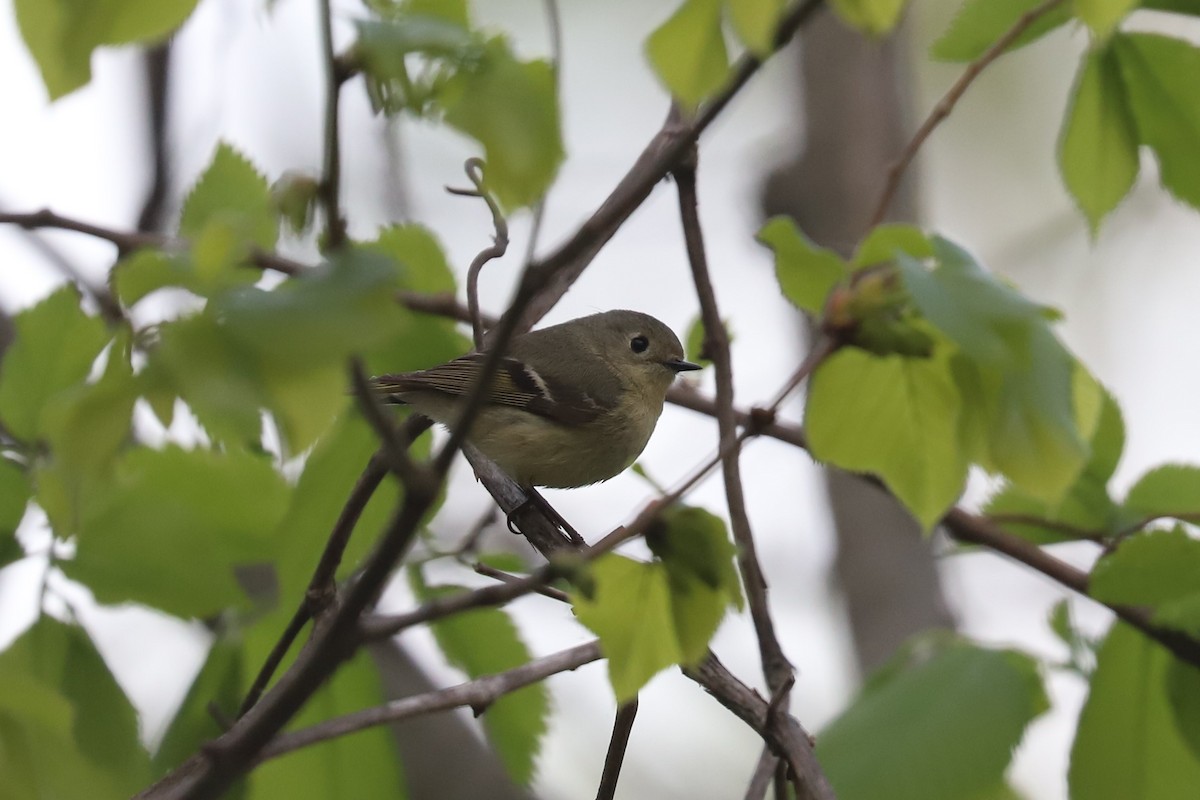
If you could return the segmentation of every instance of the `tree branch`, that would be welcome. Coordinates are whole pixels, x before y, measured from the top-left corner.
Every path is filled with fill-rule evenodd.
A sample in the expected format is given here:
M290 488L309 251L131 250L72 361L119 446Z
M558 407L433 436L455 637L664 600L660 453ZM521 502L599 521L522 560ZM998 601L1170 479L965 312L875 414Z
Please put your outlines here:
M478 158L469 158L465 165L466 174L474 185L474 189L459 189L446 187L447 191L456 195L483 199L491 214L494 228L493 244L478 253L468 268L466 289L467 293L469 321L472 326L474 345L477 350L482 350L484 345L484 326L480 311L478 292L478 281L481 270L488 262L503 257L507 250L509 241L507 223L495 200L484 187L484 162Z
M319 0L319 10L321 34L322 60L325 72L325 92L323 174L318 190L325 212L327 228L327 247L332 250L340 249L346 242L347 235L346 224L340 205L340 189L341 175L339 113L341 88L347 76L333 48L331 0Z
M602 657L598 641L592 641L527 663L504 672L482 677L451 687L393 701L381 706L337 717L312 726L278 736L261 753L255 763L260 763L312 745L378 725L392 723L422 715L467 706L480 713L502 696L556 674L573 670Z
M619 706L617 710L599 786L597 790L596 800L612 800L615 796L616 789L630 735L638 712L638 701L636 697Z
M733 380L729 338L720 314L708 266L699 216L696 186L696 154L693 149L692 156L673 171L678 191L680 212L688 257L700 305L705 334L705 349L713 363L716 380L716 410L725 490L733 536L738 546L737 556L758 640L764 674L773 693L792 679L793 669L776 636L767 598L767 584L760 565L746 507L740 469L740 449L733 446L739 435L733 409Z
M965 69L963 73L934 107L896 160L889 169L885 185L867 229L873 228L882 222L899 185L901 178L918 151L936 127L947 118L961 97L980 74L1001 55L1036 21L1061 4L1064 0L1045 0L1042 4L1021 15L1010 28Z

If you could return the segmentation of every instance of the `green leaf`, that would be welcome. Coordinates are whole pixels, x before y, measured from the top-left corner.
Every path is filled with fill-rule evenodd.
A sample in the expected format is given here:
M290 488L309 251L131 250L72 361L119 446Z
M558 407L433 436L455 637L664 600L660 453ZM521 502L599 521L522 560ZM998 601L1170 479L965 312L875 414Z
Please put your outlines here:
M374 241L360 243L363 250L389 257L402 267L398 274L403 286L413 291L432 294L453 294L456 289L456 281L445 255L444 250L433 231L417 223L390 225L381 230Z
M206 616L233 605L245 604L245 598L234 576L234 566L261 561L271 553L271 533L284 514L290 490L266 458L235 450L222 454L199 450L189 451L173 447L160 451L141 449L131 451L117 462L109 483L93 492L85 502L76 558L62 565L69 576L86 584L102 603L139 602L181 617Z
M1089 581L1089 595L1107 604L1148 605L1155 609L1154 622L1195 635L1200 634L1200 542L1189 537L1181 526L1169 531L1154 531L1129 537L1113 552L1103 557L1094 568Z
M83 382L108 338L102 321L83 313L79 305L79 292L72 286L64 286L38 304L14 316L15 338L0 365L0 419L9 432L17 438L31 442L44 434L42 416L51 398L61 391Z
M1120 459L1124 444L1124 426L1120 411L1113 397L1090 376L1082 366L1077 364L1074 379L1076 414L1081 430L1091 429L1089 444L1090 456L1079 477L1060 502L1050 504L1011 484L1002 488L985 506L985 513L990 516L1017 515L1036 518L1061 525L996 520L1008 531L1039 544L1045 544L1077 539L1085 533L1099 535L1117 532L1126 517L1109 495L1107 485ZM1075 532L1061 526L1068 526L1079 531Z
M100 46L154 41L163 38L183 23L197 4L197 0L91 0L81 3L70 0L16 0L14 8L22 37L38 65L52 101L88 83L91 77L90 63L93 51Z
M785 0L726 0L726 8L732 28L750 51L760 58L765 58L773 52L775 44L775 37L779 20L786 6Z
M13 670L27 674L60 695L70 706L70 738L79 756L106 773L107 781L127 796L143 787L149 776L149 757L138 739L138 721L134 708L117 683L86 632L80 627L65 624L43 616L3 654L0 675Z
M845 22L867 34L878 37L890 32L897 25L907 0L832 0L832 8Z
M897 260L912 300L923 316L961 349L953 365L964 408L964 435L974 459L990 470L1000 472L1032 496L1050 504L1058 503L1075 481L1084 465L1088 450L1076 423L1073 398L1074 359L1054 336L1044 309L988 275L969 255L945 239L935 238L936 267L930 271L924 264L903 254Z
M651 550L665 565L669 573L685 578L693 578L725 595L727 602L740 610L744 606L735 558L738 549L730 540L724 520L701 507L674 505L662 513L658 524L647 531L646 540Z
M729 63L721 23L721 0L684 0L675 13L652 33L646 41L646 54L656 74L673 96L686 106L693 108L723 86L729 73Z
M974 60L981 55L1025 14L1040 6L1044 0L967 0L954 18L949 28L932 46L931 55L934 59L963 62ZM1044 14L1020 35L1009 48L1010 52L1033 42L1072 19L1072 12L1070 3L1063 3Z
M1190 748L1194 759L1200 760L1200 669L1177 658L1172 658L1167 666L1166 685L1168 705L1171 710L1177 731L1182 739Z
M609 678L618 702L628 702L656 674L667 667L682 662L683 654L676 632L667 571L661 563L643 563L609 553L597 560L590 569L595 591L590 598L576 592L572 598L578 620L598 636L608 663Z
M1148 518L1171 517L1194 520L1200 516L1200 467L1189 465L1171 464L1153 468L1138 479L1128 492L1123 506L1128 515L1135 518Z
M124 328L116 336L108 350L105 371L96 383L74 387L58 394L47 406L43 414L43 422L54 456L59 459L74 473L94 474L107 470L120 447L127 442L131 426L133 407L137 392L131 362L130 333Z
M1065 184L1087 219L1094 235L1103 219L1126 195L1132 187L1139 171L1138 136L1133 116L1130 110L1115 49L1108 47L1091 51L1085 55L1063 126L1058 153L1058 162Z
M1196 143L1200 138L1200 103L1196 102L1195 87L1200 84L1200 49L1183 40L1152 34L1115 35L1112 40L1140 141L1152 149L1158 159L1161 184L1178 198L1196 208L1200 208L1200 161L1195 157Z
M446 123L475 139L483 146L486 165L484 171L485 185L506 209L513 209L534 204L544 195L556 174L564 156L554 69L548 62L540 60L522 62L516 59L502 39L494 39L488 43L481 57L468 69L461 70L447 81L441 97Z
M248 796L254 800L276 800L283 798L405 798L402 768L396 754L394 743L386 727L374 726L346 736L339 736L311 747L304 748L257 766L250 775ZM381 706L385 701L378 674L365 649L360 649L356 656L341 666L330 680L304 705L289 728L294 729L320 723L335 717L368 708Z
M968 465L957 435L962 402L945 358L914 359L895 356L877 357L856 349L843 349L826 360L813 375L804 417L813 456L847 470L877 474L927 531L932 527L963 490Z
M1073 0L1075 15L1091 28L1096 38L1102 41L1111 34L1119 22L1141 4L1140 0Z
M996 788L1028 723L1048 707L1035 660L1017 651L988 650L954 640L932 648L919 644L909 648L870 681L854 704L818 736L816 753L840 800L959 800Z
M0 662L0 774L5 777L0 783L0 800L27 800L31 798L87 798L91 800L117 800L130 796L109 773L83 755L72 738L73 710L67 698L24 671L6 668Z
M444 618L433 623L431 627L438 644L448 661L472 679L514 668L530 661L531 656L510 617L500 609L478 609ZM549 693L544 683L536 683L504 696L488 706L481 718L489 739L515 782L528 785L533 778L542 739L547 732L550 709ZM427 586L411 571L416 595L423 601L467 591L466 587L449 585Z
M760 230L756 238L774 252L776 261L776 275L784 296L799 308L812 314L821 314L830 291L847 277L848 271L844 261L833 251L819 247L810 241L791 218L781 216L770 219Z
M1200 781L1200 764L1175 725L1166 688L1166 670L1173 659L1170 654L1141 633L1121 623L1114 624L1098 654L1097 667L1092 677L1090 693L1081 713L1071 755L1068 777L1071 800L1191 800Z
M261 277L261 273L253 268L223 270L213 274L201 274L190 255L143 248L118 262L112 274L112 282L118 297L124 305L131 306L150 294L160 289L174 287L186 289L197 295L211 297L226 289L253 284Z
M25 552L15 537L15 532L24 515L33 490L27 473L22 467L7 459L0 457L0 568L22 557Z
M894 261L898 253L903 253L915 258L931 258L935 255L933 243L925 232L915 226L891 223L874 227L858 246L849 265L851 269L856 271Z
M246 158L223 141L217 147L212 161L185 198L180 223L180 232L191 240L191 252L195 273L200 283L222 288L230 282L228 273L241 267L253 249L271 250L277 241L278 229L270 188L266 180Z
M244 667L244 655L240 641L227 634L221 634L213 643L201 668L193 680L183 701L172 718L161 743L153 757L154 777L160 777L195 753L204 743L218 737L223 731L211 712L214 707L232 718L237 712L242 700L242 674Z

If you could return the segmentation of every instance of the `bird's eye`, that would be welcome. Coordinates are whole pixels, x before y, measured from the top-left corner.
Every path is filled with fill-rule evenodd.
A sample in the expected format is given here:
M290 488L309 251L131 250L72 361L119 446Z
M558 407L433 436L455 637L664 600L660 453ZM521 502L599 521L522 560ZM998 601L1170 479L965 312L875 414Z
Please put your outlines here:
M641 353L647 350L649 343L648 338L642 335L639 335L632 338L630 342L631 350L635 353Z

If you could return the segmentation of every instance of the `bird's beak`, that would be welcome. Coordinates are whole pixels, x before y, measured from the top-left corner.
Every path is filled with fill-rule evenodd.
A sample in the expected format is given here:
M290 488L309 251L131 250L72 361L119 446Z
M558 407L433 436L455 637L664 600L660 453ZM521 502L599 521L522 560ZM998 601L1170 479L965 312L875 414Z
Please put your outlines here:
M664 366L676 373L687 371L699 370L703 367L679 358L674 358L662 362Z

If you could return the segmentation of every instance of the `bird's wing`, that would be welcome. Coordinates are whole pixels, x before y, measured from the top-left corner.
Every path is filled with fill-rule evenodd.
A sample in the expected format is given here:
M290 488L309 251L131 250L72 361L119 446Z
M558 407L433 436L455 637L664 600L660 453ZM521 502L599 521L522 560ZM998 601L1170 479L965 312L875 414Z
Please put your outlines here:
M552 377L540 375L518 359L503 357L489 388L488 402L521 409L562 424L577 425L590 422L609 410L586 393L570 387ZM435 391L451 396L463 396L470 392L483 366L487 354L473 353L423 371L376 377L373 382L376 391L402 403L404 392Z

